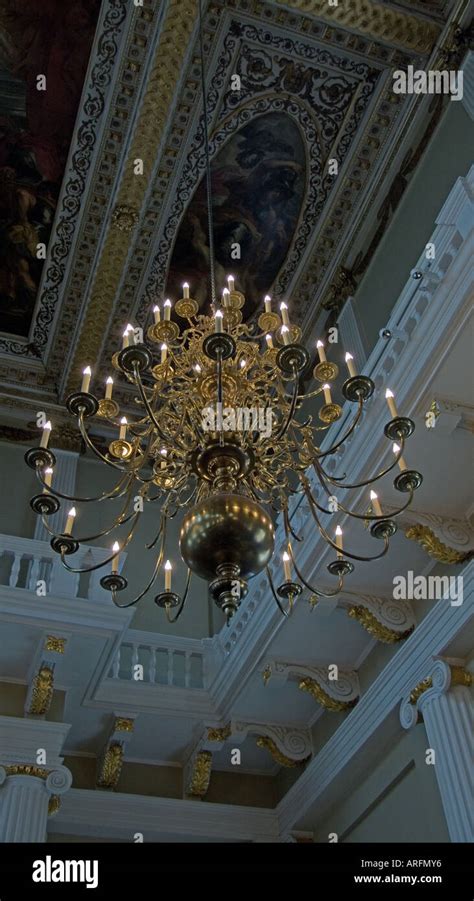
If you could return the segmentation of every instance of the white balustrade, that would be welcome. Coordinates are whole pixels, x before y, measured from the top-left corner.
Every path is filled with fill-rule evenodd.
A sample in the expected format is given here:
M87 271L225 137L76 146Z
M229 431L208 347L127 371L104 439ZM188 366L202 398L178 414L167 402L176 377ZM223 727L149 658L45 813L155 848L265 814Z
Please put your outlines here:
M153 637L149 633L136 630L129 630L117 651L109 673L109 678L116 679L142 681L152 684L194 689L204 689L204 668L205 650L201 641L197 639L161 635ZM142 667L141 671L136 669L137 665Z

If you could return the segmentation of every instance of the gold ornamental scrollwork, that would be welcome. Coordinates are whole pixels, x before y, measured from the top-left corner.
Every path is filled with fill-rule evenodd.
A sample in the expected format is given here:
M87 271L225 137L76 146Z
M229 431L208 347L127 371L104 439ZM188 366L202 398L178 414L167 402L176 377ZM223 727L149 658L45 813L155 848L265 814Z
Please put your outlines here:
M64 654L67 639L50 635L48 635L46 639L45 649L48 651L60 654Z
M300 681L299 686L300 690L308 692L322 706L328 710L338 712L344 712L353 708L357 702L357 698L348 701L344 701L332 698L328 693L324 691L317 681L308 677L306 677Z
M8 776L15 776L19 775L24 776L29 776L46 780L50 771L41 767L30 765L18 764L20 765L5 765L4 768Z
M29 715L45 715L48 711L52 700L54 687L54 671L52 667L43 663L35 678L33 684L30 703L28 711Z
M274 741L269 736L260 736L256 742L257 746L262 749L268 750L275 762L286 768L293 768L305 763L310 759L310 755L303 759L297 760L288 757L281 752Z
M231 736L232 732L231 723L221 728L209 728L207 736L208 741L217 742L222 742L227 740Z
M134 730L134 721L132 718L122 717L116 717L114 725L114 731L119 732L125 732L132 733Z
M416 541L428 554L439 562L449 565L455 565L469 560L474 554L474 550L464 551L459 551L450 547L441 541L428 526L420 524L416 524L411 526L404 532L407 539Z
M187 794L196 797L204 797L208 789L210 781L212 768L212 753L209 751L200 751L196 756L194 763L192 774Z
M415 686L415 687L410 693L409 700L410 704L415 705L423 693L432 687L433 683L431 677L427 677Z
M357 621L367 632L378 640L384 643L396 643L408 638L415 628L413 624L409 629L401 632L391 628L381 623L372 612L362 605L353 605L347 611L349 616Z
M103 756L97 780L97 787L109 790L114 790L117 786L122 768L124 751L123 746L118 742L113 742L107 748Z

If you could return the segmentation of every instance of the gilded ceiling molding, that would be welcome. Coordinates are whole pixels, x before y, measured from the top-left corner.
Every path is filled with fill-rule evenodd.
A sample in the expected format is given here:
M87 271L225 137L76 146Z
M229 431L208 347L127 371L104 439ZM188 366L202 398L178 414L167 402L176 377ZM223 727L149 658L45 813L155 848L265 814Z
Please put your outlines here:
M269 752L276 763L286 768L293 768L304 763L309 759L311 755L309 755L305 758L296 760L285 755L280 751L273 739L267 736L262 736L256 739L256 743L258 747L269 751Z
M114 209L112 215L112 224L120 231L130 233L137 224L139 220L139 215L137 209L130 205L126 204L119 204Z
M46 780L50 772L49 770L34 765L17 764L13 765L3 765L3 768L8 776L14 776L18 775L25 776L29 776Z
M114 732L123 732L132 733L134 730L134 719L125 717L116 717L114 725Z
M65 651L65 647L67 640L66 638L53 636L54 635L48 635L46 639L45 646L45 650L50 652L59 654L63 655Z
M43 663L33 681L27 714L38 716L44 716L49 710L53 696L54 686L54 668L46 663Z
M231 736L232 732L232 728L230 723L222 728L209 728L207 734L207 740L210 742L224 742Z
M312 15L343 28L348 27L370 37L397 44L405 49L427 55L432 49L441 31L440 25L419 17L371 0L353 0L349 3L341 2L336 6L330 6L326 0L276 0L281 5L297 9L304 13Z
M144 98L118 193L116 208L129 208L133 211L140 210L144 201L157 150L164 135L172 100L197 16L197 0L170 0L158 43ZM67 394L76 387L77 375L88 361L99 359L103 337L106 333L114 301L128 253L130 238L129 232L116 227L109 229L98 265L90 302L87 308L71 365L67 388ZM134 161L137 157L143 161L144 175L134 175Z
M455 549L442 542L428 526L420 524L415 524L405 530L405 535L407 539L415 541L425 550L427 554L439 562L448 565L456 565L467 561L472 558L474 554L474 550L465 551L463 552Z
M186 789L186 794L195 797L203 798L207 792L210 782L212 770L212 751L201 750L194 756L189 773L189 780Z
M118 742L113 742L107 746L100 763L96 781L96 787L108 790L115 790L119 780L123 764L124 750L123 745Z
M339 668L336 664L328 665L314 665L292 664L277 660L267 664L262 675L266 685L271 677L273 683L282 684L291 681L298 685L299 689L307 692L322 706L328 710L341 712L351 709L358 701L360 692L357 672Z

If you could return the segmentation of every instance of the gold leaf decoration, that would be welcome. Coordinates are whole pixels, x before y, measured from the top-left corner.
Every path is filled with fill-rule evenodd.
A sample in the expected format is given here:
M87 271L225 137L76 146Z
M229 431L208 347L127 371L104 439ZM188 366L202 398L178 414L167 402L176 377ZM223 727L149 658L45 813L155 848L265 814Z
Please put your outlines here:
M429 527L421 524L416 524L405 530L405 536L410 540L416 541L428 554L439 562L449 565L455 565L467 561L474 555L474 551L470 550L465 552L451 548L440 540Z
M64 638L48 635L46 641L45 650L60 654L64 654L65 651L66 639Z
M131 733L134 731L134 721L132 718L120 717L116 717L114 725L114 731L118 732L119 731Z
M204 797L208 789L210 781L212 766L212 753L209 751L199 751L196 757L190 782L187 793L192 796Z
M273 739L267 736L261 736L256 740L257 747L268 750L275 761L280 765L287 768L292 768L303 764L309 759L311 755L309 755L305 758L300 760L295 760L284 755L278 748Z
M45 664L43 664L35 678L33 684L29 709L28 713L32 715L45 715L49 709L52 700L54 687L54 672L52 667Z
M48 807L48 816L53 816L59 811L61 803L61 798L57 795L53 795L49 798Z
M417 685L411 692L409 698L410 704L415 705L422 694L430 688L432 687L432 677L427 677L419 683Z
M226 741L232 734L231 723L221 728L209 728L207 737L209 741L221 742Z
M123 746L117 742L113 742L107 748L103 756L97 780L97 787L110 790L114 790L116 788L120 775L123 763Z
M407 639L414 629L414 625L402 632L392 629L379 621L373 613L365 607L360 605L354 605L348 609L348 615L359 622L367 632L379 641L386 643L395 643Z
M321 706L328 710L338 712L343 712L353 708L357 702L357 698L348 701L344 701L332 698L315 680L309 677L305 677L299 684L299 688L310 693Z

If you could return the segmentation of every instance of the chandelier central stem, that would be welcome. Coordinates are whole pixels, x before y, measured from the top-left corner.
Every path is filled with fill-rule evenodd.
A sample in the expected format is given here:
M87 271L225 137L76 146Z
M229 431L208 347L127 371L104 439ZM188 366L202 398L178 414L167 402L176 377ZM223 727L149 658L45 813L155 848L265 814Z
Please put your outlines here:
M202 0L199 0L198 4L199 8L199 33L200 55L201 82L203 105L203 123L205 150L207 206L209 251L211 303L215 312L216 306L216 291L215 268L214 245L212 201L211 178L211 166L209 148L208 113L205 74L204 50Z

